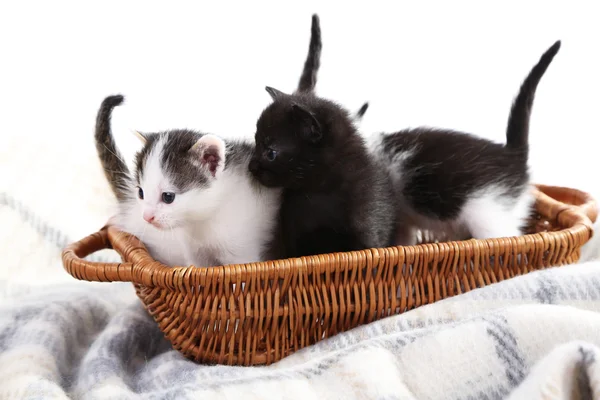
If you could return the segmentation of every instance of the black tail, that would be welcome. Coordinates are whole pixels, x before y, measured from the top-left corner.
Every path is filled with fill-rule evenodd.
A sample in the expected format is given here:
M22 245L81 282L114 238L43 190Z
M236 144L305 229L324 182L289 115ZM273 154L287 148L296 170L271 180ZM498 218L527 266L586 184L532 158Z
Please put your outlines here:
M111 115L113 108L122 104L124 100L123 95L113 95L104 99L98 112L96 121L95 134L96 148L106 177L114 193L119 201L123 201L128 197L130 176L129 171L118 150L111 131Z
M317 77L317 73L320 66L320 61L322 45L321 32L319 18L317 14L312 14L311 35L308 54L305 62L303 71L298 85L297 92L312 92L316 85Z
M355 119L358 120L362 119L362 118L368 109L369 105L369 103L367 102L365 102L356 113L355 115Z
M511 149L528 150L528 145L529 127L530 117L536 90L538 84L554 57L558 52L562 42L557 41L543 54L539 61L533 68L522 84L519 92L513 103L509 117L506 135L506 146Z

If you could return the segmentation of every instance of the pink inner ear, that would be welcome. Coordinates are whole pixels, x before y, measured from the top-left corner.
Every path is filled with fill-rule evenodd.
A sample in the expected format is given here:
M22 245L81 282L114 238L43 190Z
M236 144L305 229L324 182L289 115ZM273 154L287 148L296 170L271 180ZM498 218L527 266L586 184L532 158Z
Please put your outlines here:
M214 147L208 147L210 148L206 149L203 155L202 162L203 164L208 165L209 170L214 178L215 174L216 176L216 170L218 166L219 162L219 157L217 151Z

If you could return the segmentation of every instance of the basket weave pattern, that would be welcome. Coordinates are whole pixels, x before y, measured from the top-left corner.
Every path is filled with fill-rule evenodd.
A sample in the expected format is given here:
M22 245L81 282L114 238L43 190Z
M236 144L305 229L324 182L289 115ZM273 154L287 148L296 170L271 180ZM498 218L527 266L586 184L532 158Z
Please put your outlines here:
M66 270L77 279L92 281L133 281L137 294L175 349L195 361L235 365L253 365L270 364L308 345L360 325L532 271L552 266L573 263L579 259L580 249L592 236L592 223L597 217L596 203L588 195L577 190L539 185L536 195L538 219L531 221L530 234L518 237L483 240L472 240L375 249L255 263L204 268L190 267L168 267L152 259L140 240L109 226L67 247L63 253L63 262ZM122 256L123 263L93 263L82 258L98 250L112 247Z

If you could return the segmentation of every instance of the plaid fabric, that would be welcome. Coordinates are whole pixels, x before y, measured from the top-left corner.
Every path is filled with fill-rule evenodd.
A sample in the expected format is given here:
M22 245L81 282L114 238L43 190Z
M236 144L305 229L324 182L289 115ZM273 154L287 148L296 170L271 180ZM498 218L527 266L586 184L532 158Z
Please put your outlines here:
M600 376L598 347L600 343L600 262L591 262L533 273L354 329L299 352L272 366L252 368L198 365L186 360L173 350L135 296L131 284L78 282L67 275L60 265L60 248L75 239L7 194L0 194L0 215L5 235L13 241L1 241L3 257L10 254L5 268L16 272L0 282L0 398L67 399L184 399L188 398L327 399L369 398L380 399L544 399L600 398L597 382ZM95 256L98 261L117 259L111 251Z

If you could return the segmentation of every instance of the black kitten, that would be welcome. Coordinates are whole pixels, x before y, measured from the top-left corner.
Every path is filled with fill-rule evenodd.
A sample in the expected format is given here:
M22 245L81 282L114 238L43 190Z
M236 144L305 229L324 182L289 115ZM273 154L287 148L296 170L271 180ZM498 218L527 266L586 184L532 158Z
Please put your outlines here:
M258 147L255 151L249 168L258 180L266 186L285 188L279 228L282 234L274 244L278 248L282 257L288 257L363 249L388 245L393 237L395 223L392 213L390 182L387 174L368 154L363 141L352 124L364 115L368 107L366 102L352 118L348 112L332 102L318 98L314 95L322 45L319 18L313 14L309 50L295 95L286 95L273 88L266 88L274 101L262 114L257 124L256 142Z
M387 246L392 244L395 226L392 192L389 177L383 168L370 156L362 138L357 132L349 113L337 104L310 94L298 93L289 96L271 88L266 89L275 101L264 110L257 123L256 148L249 169L264 186L284 188L281 219L286 257L301 256Z
M537 85L560 48L560 40L546 51L524 81L511 109L506 135L506 144L499 144L464 133L441 129L419 128L381 135L375 145L374 152L388 168L393 179L399 215L401 222L396 243L400 245L412 244L416 242L415 230L419 229L440 232L448 239L461 239L472 237L479 239L516 236L520 235L531 213L534 198L531 192L527 165L529 120Z

